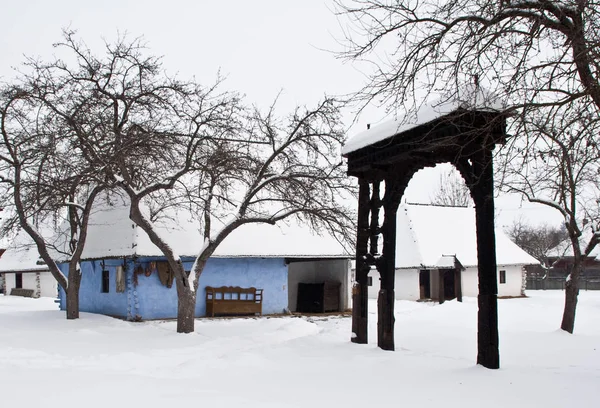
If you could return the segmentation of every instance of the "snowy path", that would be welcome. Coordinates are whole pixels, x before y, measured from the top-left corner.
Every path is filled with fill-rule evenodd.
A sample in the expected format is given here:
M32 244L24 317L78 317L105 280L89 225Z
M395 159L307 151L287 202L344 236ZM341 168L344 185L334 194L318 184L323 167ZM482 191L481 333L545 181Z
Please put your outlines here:
M419 406L476 407L485 399L489 406L597 407L600 395L600 293L582 292L574 337L557 330L562 306L562 292L530 292L530 299L500 300L501 370L491 371L475 366L476 341L476 302L469 298L463 303L449 302L444 305L397 301L396 320L397 352L391 353L376 349L376 314L370 314L370 345L350 344L350 318L277 318L214 320L198 319L194 335L177 335L174 322L130 323L102 316L85 314L77 321L67 321L49 299L34 300L0 296L0 399L2 407L94 407L119 406L161 407L181 403L225 407L363 407L381 403L391 406Z

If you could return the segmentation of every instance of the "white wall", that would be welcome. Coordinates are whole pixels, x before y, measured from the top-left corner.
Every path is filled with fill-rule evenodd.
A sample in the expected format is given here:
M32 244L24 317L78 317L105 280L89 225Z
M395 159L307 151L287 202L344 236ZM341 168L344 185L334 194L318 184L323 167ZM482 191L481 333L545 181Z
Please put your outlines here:
M419 277L419 270L415 269L397 269L395 275L395 298L398 300L417 300L420 298ZM368 288L368 296L372 299L377 299L378 294L380 287L380 273L376 270L371 270L368 276L372 277L373 285Z
M40 280L40 285L41 291L40 296L45 297L57 297L57 282L51 274L50 272L39 272ZM33 289L35 292L37 288L36 272L23 272L22 277L23 289ZM6 294L10 295L11 290L15 287L15 273L9 272L11 273L4 273L6 285Z
M521 296L521 292L523 279L522 270L522 266L498 266L497 270L498 290L498 296ZM477 267L470 267L462 272L462 282L463 296L476 297L478 294L478 286ZM506 270L506 283L502 284L499 283L500 270Z
M420 299L419 277L419 270L415 269L396 269L395 298L399 300L416 300ZM498 296L521 296L523 278L521 266L499 266L497 271L506 270L506 283L502 284L499 283L499 272L497 273L498 285ZM477 267L470 267L461 273L462 281L462 296L476 297L478 294L478 288ZM373 281L373 285L368 288L368 296L372 299L377 299L379 288L380 290L380 276L378 270L371 270L369 274ZM430 281L431 292L432 298L436 299L438 293L439 275L437 270L431 270Z
M340 295L340 310L345 310L350 308L351 291L351 280L350 261L345 259L337 259L333 260L308 261L304 262L293 262L288 265L288 307L292 312L296 311L297 301L298 283L321 283L327 281L334 281L341 282Z
M467 267L466 270L462 271L461 274L462 296L475 297L478 295L478 288L477 267Z
M50 272L44 272L40 274L41 292L41 297L49 297L56 298L58 295L58 285L56 280Z

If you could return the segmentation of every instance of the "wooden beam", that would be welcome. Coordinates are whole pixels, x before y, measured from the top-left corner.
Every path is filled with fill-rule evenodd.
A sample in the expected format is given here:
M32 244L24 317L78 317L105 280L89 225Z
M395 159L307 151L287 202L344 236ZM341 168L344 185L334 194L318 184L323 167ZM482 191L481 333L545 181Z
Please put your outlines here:
M487 368L495 369L499 368L499 352L497 296L497 273L495 241L493 173L493 158L491 149L482 149L478 157L473 160L472 168L475 182L471 187L476 209L476 219L478 262L478 279L479 283L478 306L478 348L477 363Z
M378 267L381 277L381 287L378 296L378 346L384 350L392 351L395 349L394 334L395 316L394 318L395 291L394 289L395 283L396 224L397 206L387 202L384 206L384 220L382 228L383 240L383 250Z
M369 201L370 189L368 181L361 179L359 183L358 212L356 249L356 267L355 265L356 282L353 287L352 294L352 334L351 341L355 343L366 344L368 341L368 274L370 270L370 266L367 262L369 231L369 217L370 209Z

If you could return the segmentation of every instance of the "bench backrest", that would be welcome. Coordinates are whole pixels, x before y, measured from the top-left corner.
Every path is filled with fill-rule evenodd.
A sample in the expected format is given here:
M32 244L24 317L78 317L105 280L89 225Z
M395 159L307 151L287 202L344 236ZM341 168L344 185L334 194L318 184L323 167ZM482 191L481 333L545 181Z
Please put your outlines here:
M34 293L34 290L32 289L16 288L12 288L11 291L10 295L13 296L32 297L33 297Z
M214 287L206 286L206 301L212 301L216 300L221 301L249 301L262 302L262 295L263 289L258 289L253 287L247 288L243 288L236 286L230 286Z

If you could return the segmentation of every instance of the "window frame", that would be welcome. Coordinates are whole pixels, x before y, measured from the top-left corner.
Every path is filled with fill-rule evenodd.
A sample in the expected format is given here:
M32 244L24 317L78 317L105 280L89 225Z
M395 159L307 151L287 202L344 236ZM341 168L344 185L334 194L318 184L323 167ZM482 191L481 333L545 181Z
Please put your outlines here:
M102 270L101 279L101 293L110 293L110 272L107 270Z
M506 284L506 270L499 270L499 284Z

